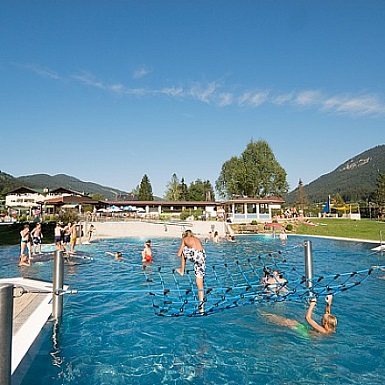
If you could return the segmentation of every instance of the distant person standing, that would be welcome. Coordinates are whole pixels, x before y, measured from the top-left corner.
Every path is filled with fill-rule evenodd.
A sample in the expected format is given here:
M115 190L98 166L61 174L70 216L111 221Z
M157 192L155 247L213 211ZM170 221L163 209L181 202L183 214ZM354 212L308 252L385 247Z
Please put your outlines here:
M71 225L70 230L70 253L77 253L75 252L75 248L77 241L77 223L75 222Z
M33 249L32 254L36 254L36 249L38 249L40 255L41 253L41 245L43 236L42 231L41 224L39 223L37 223L35 228L33 229L31 233L33 242Z
M70 231L71 223L70 221L67 225L66 224L62 230L62 239L64 246L68 245L70 242Z
M87 232L88 240L89 244L91 241L91 240L93 233L95 229L94 225L91 224Z
M65 249L62 243L62 233L63 229L60 223L61 222L57 222L56 226L54 230L54 241L56 249L57 250L65 250Z
M28 251L28 258L32 258L31 257L32 240L30 232L30 228L28 224L25 224L23 230L20 231L21 241L20 257L25 254L25 250L27 247Z

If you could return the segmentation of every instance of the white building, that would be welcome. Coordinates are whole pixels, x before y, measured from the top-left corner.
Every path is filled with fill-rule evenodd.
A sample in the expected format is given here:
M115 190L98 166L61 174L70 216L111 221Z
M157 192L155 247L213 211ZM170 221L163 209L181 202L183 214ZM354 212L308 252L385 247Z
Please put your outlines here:
M10 209L19 210L30 210L36 208L40 208L41 203L45 200L44 194L26 187L21 187L12 191L11 191L6 195L5 206Z

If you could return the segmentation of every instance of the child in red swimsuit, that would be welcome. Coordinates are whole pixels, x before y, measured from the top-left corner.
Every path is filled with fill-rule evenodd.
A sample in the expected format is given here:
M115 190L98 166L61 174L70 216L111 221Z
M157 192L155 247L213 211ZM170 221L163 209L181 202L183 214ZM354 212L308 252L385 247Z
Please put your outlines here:
M151 240L149 240L144 244L144 248L142 252L142 262L152 262L152 253L151 244Z

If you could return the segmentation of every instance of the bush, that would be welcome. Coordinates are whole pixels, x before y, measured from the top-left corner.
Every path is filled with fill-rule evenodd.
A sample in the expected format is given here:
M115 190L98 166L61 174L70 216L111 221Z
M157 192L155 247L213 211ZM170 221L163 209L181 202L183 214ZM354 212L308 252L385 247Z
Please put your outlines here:
M293 225L290 223L286 225L286 230L288 231L292 231L293 229Z
M67 223L71 222L71 223L80 221L79 220L79 214L75 211L74 211L70 210L72 211L67 211L60 215L60 221Z
M181 212L180 217L181 220L186 220L188 217L193 216L195 221L202 217L203 213L203 210L201 209L197 209L199 210L193 210L195 211L189 210L185 210Z
M251 223L251 225L258 225L258 222L256 220L252 220Z

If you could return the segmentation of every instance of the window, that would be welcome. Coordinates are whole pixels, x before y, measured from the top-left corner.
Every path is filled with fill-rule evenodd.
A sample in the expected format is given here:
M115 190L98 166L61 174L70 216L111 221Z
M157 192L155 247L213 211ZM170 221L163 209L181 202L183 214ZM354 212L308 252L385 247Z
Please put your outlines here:
M266 203L260 203L259 206L259 210L260 214L268 214L269 212L269 205Z

